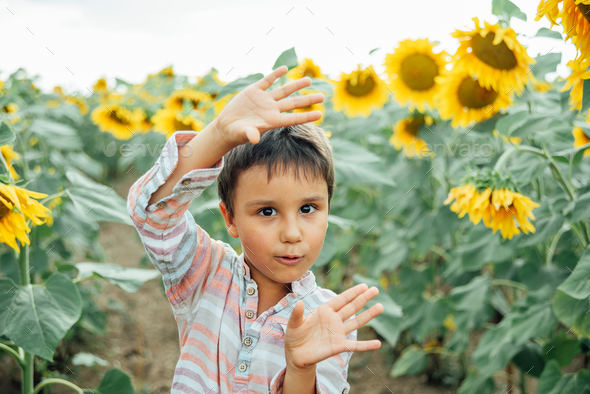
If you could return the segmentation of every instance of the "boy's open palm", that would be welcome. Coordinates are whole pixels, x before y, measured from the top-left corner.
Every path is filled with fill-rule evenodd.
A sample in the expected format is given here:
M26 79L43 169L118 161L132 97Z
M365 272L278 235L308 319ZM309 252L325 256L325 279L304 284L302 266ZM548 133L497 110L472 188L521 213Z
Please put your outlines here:
M281 66L259 81L247 87L233 98L224 108L216 120L220 137L228 146L235 146L250 142L254 144L259 142L261 134L271 129L314 121L321 118L321 111L294 113L283 113L283 112L305 107L323 102L324 98L322 93L307 94L294 97L287 97L298 90L311 85L311 78L305 77L294 81L272 91L267 90L275 80L285 74L289 69L285 66Z
M294 368L306 368L335 355L345 352L367 351L379 348L381 344L380 340L360 341L352 341L345 338L349 333L361 327L378 315L383 312L383 305L378 303L353 319L346 321L363 307L367 302L378 294L379 290L375 287L370 288L365 284L360 284L345 291L336 297L318 307L304 318L304 302L299 300L291 314L284 339L286 360L289 365Z

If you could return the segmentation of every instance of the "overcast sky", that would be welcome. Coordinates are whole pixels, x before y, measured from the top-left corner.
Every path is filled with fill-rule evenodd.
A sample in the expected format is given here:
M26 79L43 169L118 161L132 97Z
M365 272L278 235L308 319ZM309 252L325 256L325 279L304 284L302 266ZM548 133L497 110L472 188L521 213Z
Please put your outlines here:
M342 71L350 72L358 63L371 64L380 72L385 54L392 51L398 41L408 38L427 38L440 41L442 47L452 54L459 44L449 34L456 29L473 29L473 16L493 23L497 21L491 13L491 0L423 0L415 2L404 0L355 1L350 0L301 2L281 0L262 0L249 3L235 0L196 1L178 0L163 1L147 0L140 1L114 0L91 1L87 0L0 1L0 79L4 79L20 67L25 68L30 76L39 75L36 86L47 91L59 84L67 93L76 90L87 92L98 78L105 77L110 84L117 77L132 83L142 82L148 74L172 65L176 73L189 76L191 82L214 66L218 70L220 79L228 81L257 72L268 74L281 51L294 47L299 57L310 57L333 79ZM548 38L528 40L523 36L522 43L530 43L528 51L531 56L551 51L563 53L563 63L557 74L565 77L569 72L564 63L576 56L573 44ZM514 0L528 18L527 23L513 19L512 26L519 33L532 37L540 27L550 27L548 20L534 21L538 0ZM377 47L381 49L369 55L369 51Z

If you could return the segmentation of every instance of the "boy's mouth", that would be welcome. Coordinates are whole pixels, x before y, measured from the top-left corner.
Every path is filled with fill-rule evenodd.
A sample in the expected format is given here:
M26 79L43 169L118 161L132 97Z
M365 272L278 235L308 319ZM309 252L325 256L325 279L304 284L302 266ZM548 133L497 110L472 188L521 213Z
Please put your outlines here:
M298 263L302 260L303 256L292 255L288 255L286 256L275 256L275 260L276 259L283 264L288 265L294 265Z

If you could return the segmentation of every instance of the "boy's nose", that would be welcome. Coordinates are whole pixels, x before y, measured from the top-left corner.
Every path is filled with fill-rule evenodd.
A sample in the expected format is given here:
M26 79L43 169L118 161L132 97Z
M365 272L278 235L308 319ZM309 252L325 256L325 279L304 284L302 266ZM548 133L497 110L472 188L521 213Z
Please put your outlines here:
M281 242L287 242L292 243L301 241L302 237L302 233L300 228L298 218L286 218L283 224L281 234Z

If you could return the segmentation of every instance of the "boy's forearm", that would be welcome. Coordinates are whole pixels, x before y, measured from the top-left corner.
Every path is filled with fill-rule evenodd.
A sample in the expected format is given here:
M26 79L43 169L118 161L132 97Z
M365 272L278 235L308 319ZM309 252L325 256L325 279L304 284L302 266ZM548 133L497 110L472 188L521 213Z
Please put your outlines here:
M176 168L163 185L158 188L152 195L148 203L150 205L171 194L173 188L182 178L186 173L194 169L205 168L210 168L216 163L228 152L234 147L225 146L218 136L216 119L210 123L184 146L178 151L178 160ZM175 152L170 154L177 154Z
M287 366L283 387L282 394L316 394L316 363L313 366L303 371L299 370L295 370Z

